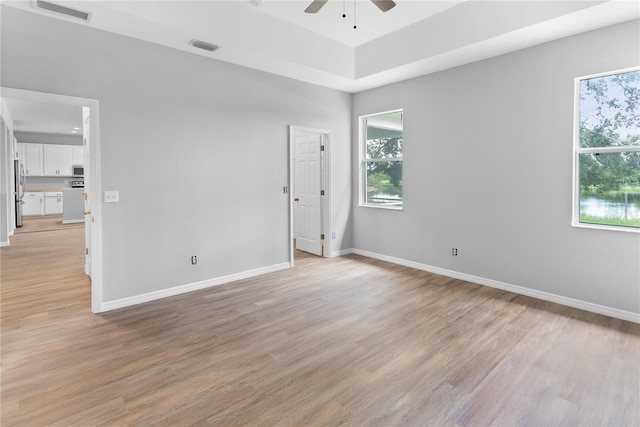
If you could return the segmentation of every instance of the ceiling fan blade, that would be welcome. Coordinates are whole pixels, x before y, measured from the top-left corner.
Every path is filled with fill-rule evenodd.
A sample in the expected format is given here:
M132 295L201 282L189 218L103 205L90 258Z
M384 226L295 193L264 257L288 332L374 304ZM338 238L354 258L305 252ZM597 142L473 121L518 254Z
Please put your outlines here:
M371 0L382 12L386 12L396 6L396 3L392 0Z
M305 9L305 13L312 13L310 14L316 13L326 4L328 0L313 0L311 4Z

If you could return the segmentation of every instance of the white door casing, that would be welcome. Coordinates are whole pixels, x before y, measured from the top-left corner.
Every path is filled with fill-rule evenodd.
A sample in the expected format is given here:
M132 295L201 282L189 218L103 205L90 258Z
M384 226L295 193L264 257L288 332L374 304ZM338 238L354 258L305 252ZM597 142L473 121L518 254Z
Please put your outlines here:
M91 181L90 172L91 167L90 146L91 137L90 136L90 119L91 113L89 107L82 107L83 121L83 153L84 159L83 163L84 167L84 198L85 220L85 261L84 272L90 277L92 277L92 252L91 239L93 232L93 222L92 215L86 213L91 211L91 199L94 197L89 197L89 190Z
M91 112L89 133L92 149L85 161L85 191L93 195L101 194L100 152L99 100L94 99L32 91L5 87L0 87L1 92L4 97L21 99L31 101L65 105L72 105L82 107L89 107ZM91 270L91 306L92 312L97 313L104 311L102 300L102 248L101 207L100 203L93 203L91 210L91 238L89 250L92 255Z

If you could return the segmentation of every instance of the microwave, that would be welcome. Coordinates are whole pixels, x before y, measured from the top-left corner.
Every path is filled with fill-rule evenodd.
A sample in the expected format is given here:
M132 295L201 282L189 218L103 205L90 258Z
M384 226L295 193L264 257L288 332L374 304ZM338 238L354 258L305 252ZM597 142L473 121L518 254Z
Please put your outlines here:
M73 165L72 168L72 176L75 177L84 177L84 166L82 165Z

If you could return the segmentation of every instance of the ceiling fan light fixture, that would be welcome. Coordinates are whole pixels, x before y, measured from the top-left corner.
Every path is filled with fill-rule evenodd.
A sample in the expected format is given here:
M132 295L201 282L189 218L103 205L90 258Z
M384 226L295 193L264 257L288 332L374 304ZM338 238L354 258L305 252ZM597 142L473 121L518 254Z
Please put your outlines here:
M326 4L328 0L313 0L311 4L306 8L304 12L307 13L312 14L316 13Z
M396 6L396 3L392 0L371 0L382 12L386 12L390 10Z
M219 47L219 46L199 40L195 39L194 39L189 42L189 44L196 48L202 49L207 51L212 52L220 48Z
M387 12L396 6L395 1L391 0L370 0L379 10L383 12ZM308 14L315 14L326 4L328 0L313 0L307 7L304 12ZM356 19L356 4L357 0L353 0L353 5L354 23L353 28L357 30ZM343 10L342 17L346 19L346 10L345 6L346 0L343 0Z

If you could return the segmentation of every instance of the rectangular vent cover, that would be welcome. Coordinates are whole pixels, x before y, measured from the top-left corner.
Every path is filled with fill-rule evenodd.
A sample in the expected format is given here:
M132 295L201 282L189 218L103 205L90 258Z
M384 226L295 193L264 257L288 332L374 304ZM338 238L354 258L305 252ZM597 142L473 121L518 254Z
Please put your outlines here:
M219 47L215 45L209 43L194 39L189 42L189 44L190 44L194 47L212 52L218 49Z
M84 12L63 6L45 1L40 0L36 0L35 3L36 8L37 8L64 15L83 20L88 22L91 14Z

